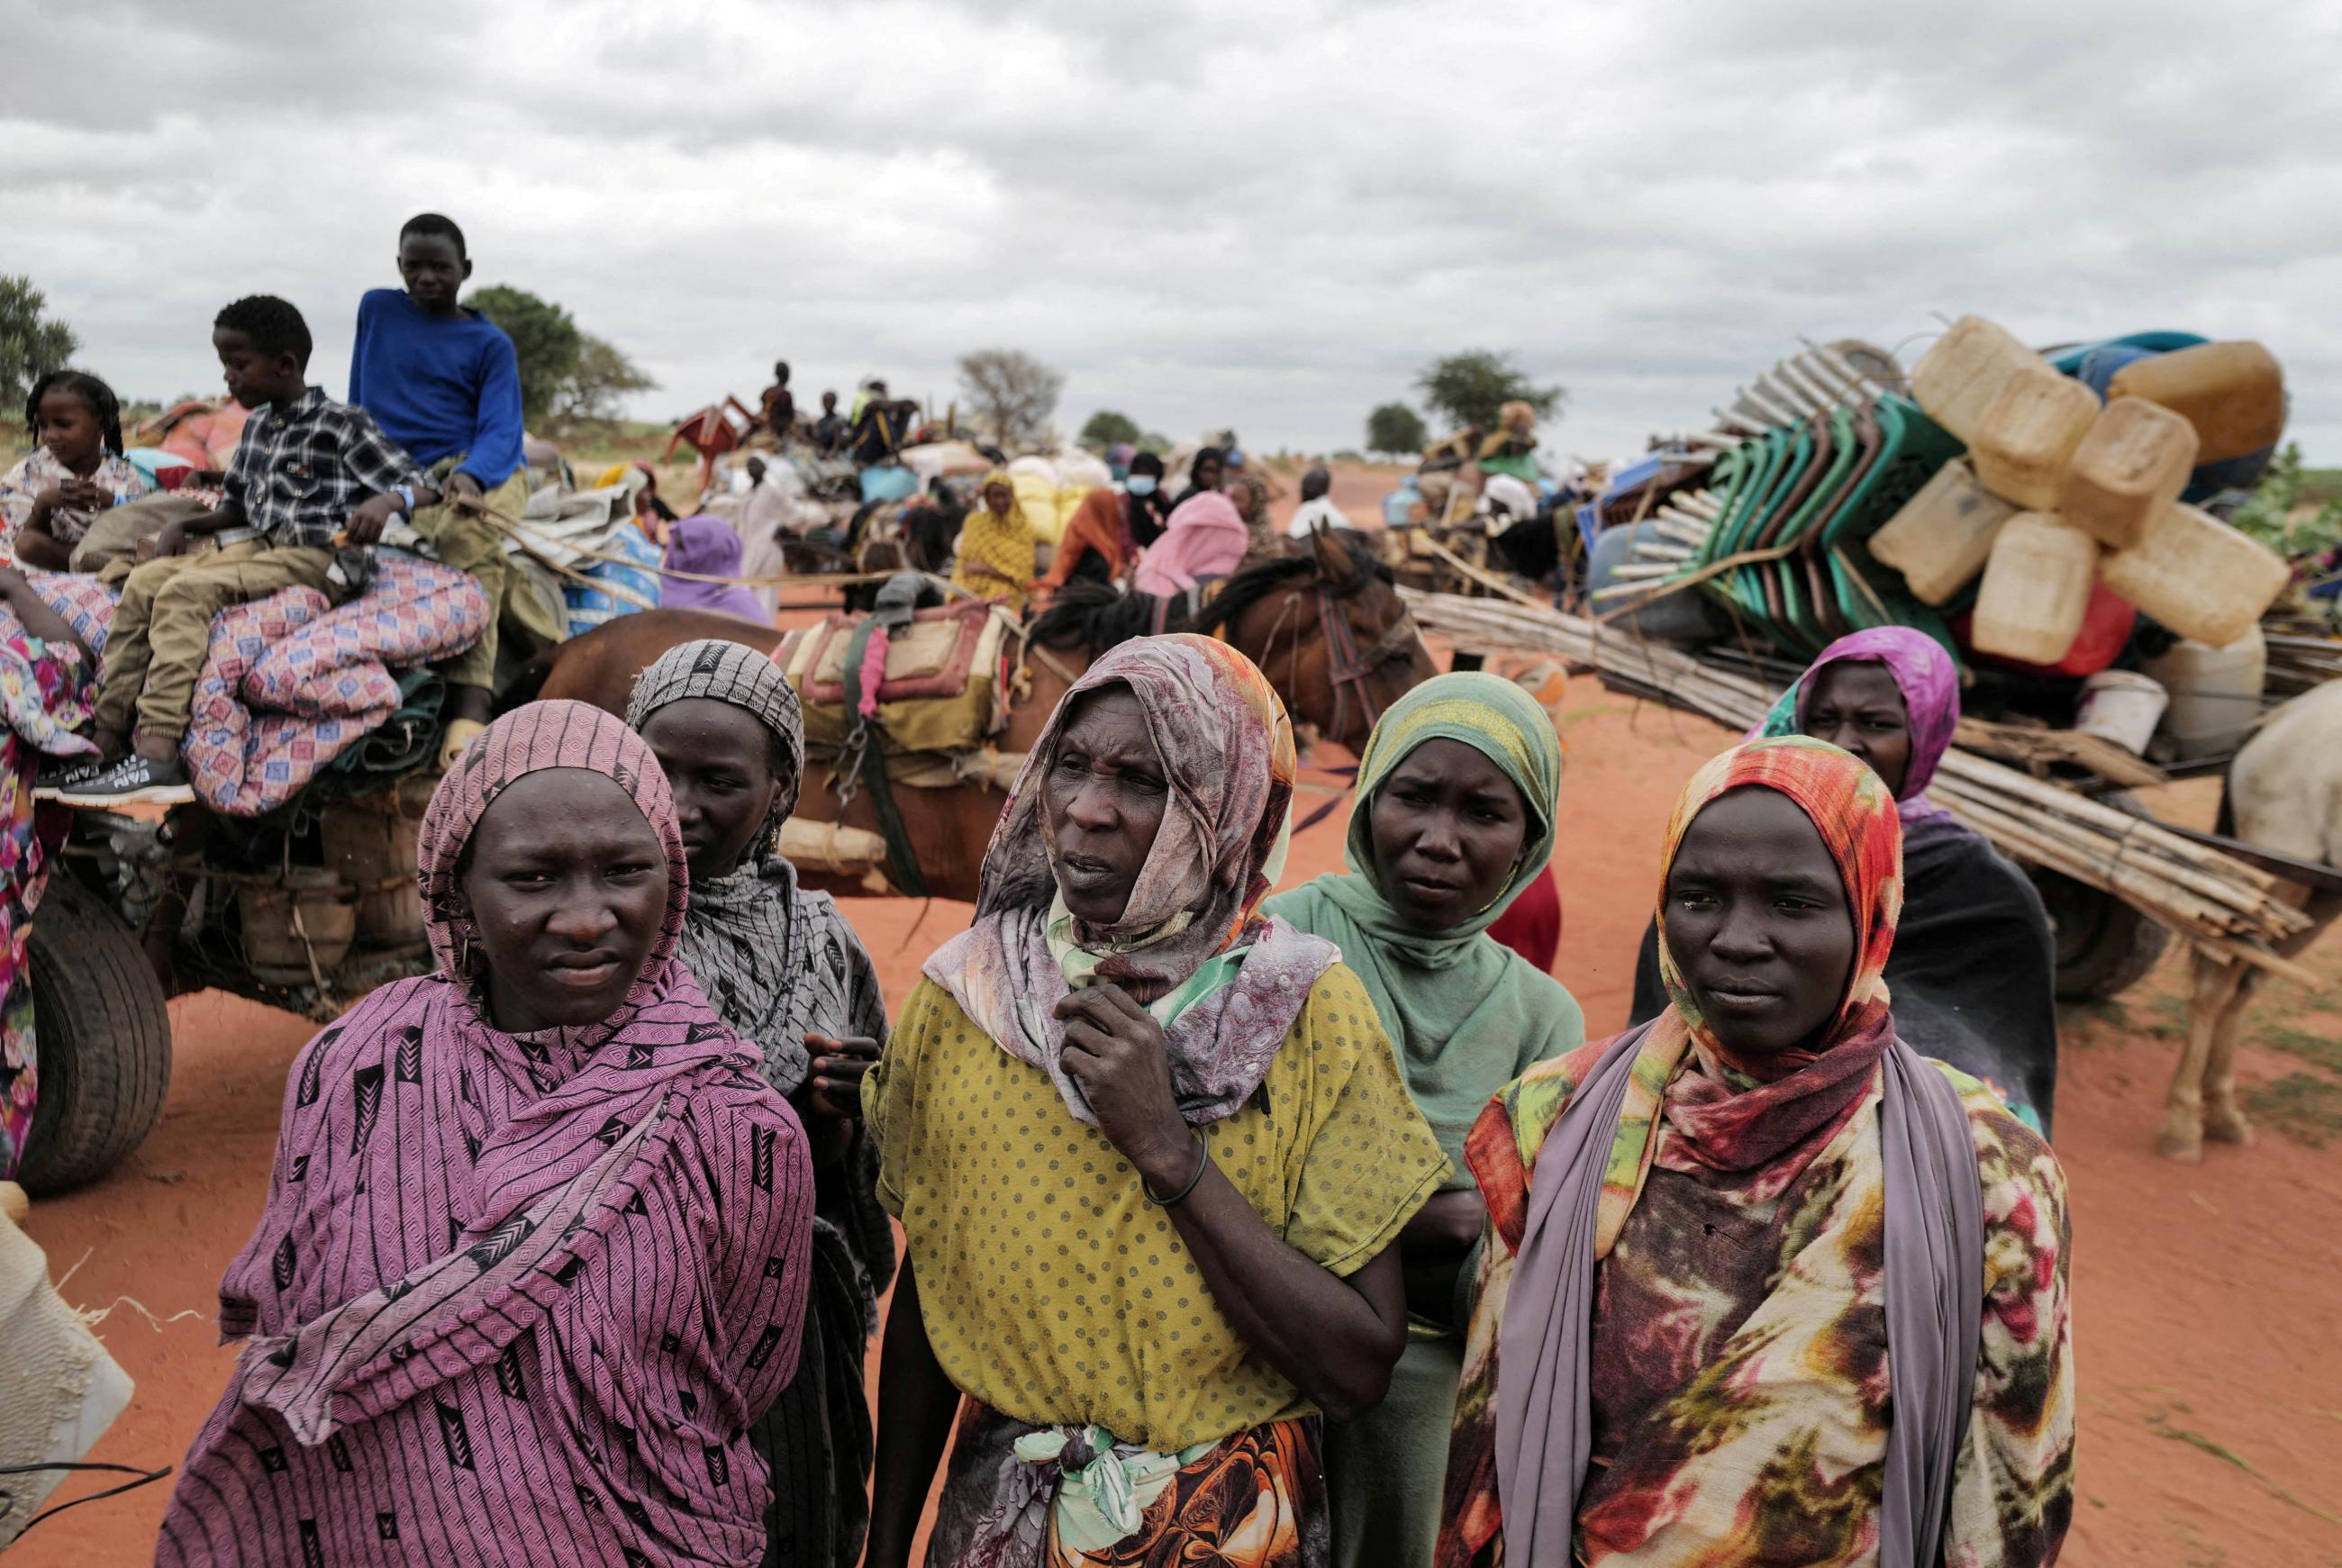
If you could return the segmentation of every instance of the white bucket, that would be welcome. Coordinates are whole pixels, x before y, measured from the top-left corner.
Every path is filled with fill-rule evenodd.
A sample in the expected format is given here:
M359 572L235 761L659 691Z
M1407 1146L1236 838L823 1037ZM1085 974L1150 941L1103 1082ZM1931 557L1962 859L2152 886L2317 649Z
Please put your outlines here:
M2167 688L2154 679L2132 671L2105 670L2092 675L2085 682L2075 728L2077 732L2096 735L2137 754L2143 754L2168 703Z

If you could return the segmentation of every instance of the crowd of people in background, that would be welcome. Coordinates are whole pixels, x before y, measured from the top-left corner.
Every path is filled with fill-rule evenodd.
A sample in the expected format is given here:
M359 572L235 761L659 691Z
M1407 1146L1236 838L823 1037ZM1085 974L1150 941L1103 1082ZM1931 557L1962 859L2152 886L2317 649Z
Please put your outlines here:
M2055 1061L2046 916L2026 881L1926 797L1959 712L1949 661L1916 634L1863 633L1820 655L1756 734L1700 768L1658 846L1632 1026L1596 1041L1554 970L1563 752L1548 710L1495 674L1437 674L1380 714L1360 756L1341 874L1285 887L1299 756L1293 722L1259 668L1212 637L1141 636L1075 679L1022 764L986 854L973 924L939 945L891 1018L870 953L779 850L806 763L800 696L768 654L726 640L686 643L642 672L626 718L558 701L488 717L498 629L526 638L490 513L520 510L526 486L512 342L457 299L472 265L459 228L425 214L398 235L400 287L360 301L347 403L306 382L310 331L288 302L255 295L218 313L213 345L250 423L212 499L158 517L101 649L50 609L21 569L62 569L102 514L142 501L112 392L80 372L44 378L26 410L42 448L0 481L4 698L0 969L0 1175L21 1149L35 1063L20 939L55 841L35 829L36 794L92 805L186 798L177 746L213 614L293 584L346 600L368 544L401 517L487 597L490 632L444 672L455 696L418 857L434 969L375 991L304 1048L290 1071L263 1216L219 1291L235 1366L176 1476L156 1555L165 1565L473 1563L908 1566L925 1522L928 1563L983 1568L1219 1563L1252 1568L2052 1563L2071 1518L2075 1413L2066 1190L2047 1134ZM956 524L955 584L1010 609L1083 584L1177 595L1349 524L1317 467L1280 528L1268 481L1231 441L1197 451L1178 482L1142 452L1075 510L1046 572L1011 474L985 474ZM780 363L756 411L767 433L872 462L898 450L915 410L876 378L803 415ZM749 527L686 514L666 534L671 600L771 624L771 601L720 581L766 568ZM1526 404L1429 454L1449 485L1536 479ZM886 1303L876 1409L864 1385Z

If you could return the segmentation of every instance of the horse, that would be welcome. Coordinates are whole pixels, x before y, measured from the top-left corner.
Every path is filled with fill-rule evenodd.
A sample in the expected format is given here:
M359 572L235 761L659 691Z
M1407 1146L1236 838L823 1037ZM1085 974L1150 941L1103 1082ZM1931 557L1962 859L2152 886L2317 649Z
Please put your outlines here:
M1193 621L1198 629L1213 629L1262 668L1298 723L1312 724L1322 737L1359 749L1383 709L1435 672L1428 651L1390 579L1354 542L1320 536L1306 554L1239 571ZM896 792L926 894L973 903L983 855L1003 807L1015 759L1030 751L1070 683L1106 647L1173 620L1172 606L1138 595L1115 595L1127 601L1112 627L1103 625L1094 599L1078 612L1070 602L1052 634L1066 639L1060 648L1040 643L1028 627L1021 666L1026 682L994 745L1003 757L988 775L945 787ZM621 615L529 661L498 701L502 712L533 700L574 699L623 716L636 674L667 649L701 638L718 638L775 652L783 632L709 611L659 609ZM799 820L876 830L880 823L865 788L842 805L827 764L808 757L796 815ZM858 875L800 864L806 884L846 896L904 891L896 885L873 887Z
M2262 850L2342 871L2342 680L2325 684L2277 708L2232 761L2223 796L2220 830ZM2164 1156L2190 1163L2201 1160L2205 1139L2240 1145L2251 1142L2251 1128L2236 1092L2234 1060L2244 1010L2266 972L2246 961L2212 955L2197 950L2187 1040L2167 1097L2167 1118L2157 1144ZM2307 918L2307 926L2276 945L2280 955L2291 958L2310 945L2342 912L2342 892L2281 881L2276 893L2299 904Z
M1161 597L1076 582L1059 591L1029 627L1033 641L1048 648L1082 653L1086 661L1134 636L1169 632L1214 633L1254 659L1276 688L1295 720L1314 728L1319 737L1359 752L1383 710L1436 669L1395 584L1395 573L1356 533L1320 529L1302 553L1252 564L1222 581L1217 594Z

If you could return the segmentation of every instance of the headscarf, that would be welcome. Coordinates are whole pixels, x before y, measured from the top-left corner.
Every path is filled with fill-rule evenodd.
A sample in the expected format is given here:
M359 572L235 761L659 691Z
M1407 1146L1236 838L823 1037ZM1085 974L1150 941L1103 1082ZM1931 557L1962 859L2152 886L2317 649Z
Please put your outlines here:
M751 647L725 641L702 639L672 648L642 673L630 698L626 723L638 731L659 708L696 697L726 703L753 714L780 743L779 786L753 852L725 876L691 882L692 909L682 934L680 954L724 1017L761 1048L767 1080L786 1094L802 1085L811 1067L805 1034L846 1033L848 1009L844 965L822 954L836 911L828 896L798 889L794 867L777 853L777 835L797 800L803 767L802 719L798 696L773 658Z
M1487 1099L1485 1052L1501 1051L1517 1072L1583 1042L1583 1015L1559 984L1485 934L1488 929L1550 861L1561 763L1559 741L1544 710L1516 683L1486 673L1452 673L1417 685L1385 714L1366 743L1345 852L1346 874L1323 875L1271 901L1270 908L1299 927L1332 939L1365 984L1406 1073L1409 1088L1456 1166L1454 1185L1470 1184L1462 1154L1463 1139ZM1371 822L1374 799L1399 764L1427 742L1442 738L1470 745L1499 768L1521 795L1527 815L1521 850L1501 891L1488 904L1449 930L1424 934L1408 923L1379 886Z
M699 582L673 574L686 573L713 577L742 576L743 541L732 525L720 517L701 513L677 521L670 530L665 554L661 605L666 608L696 608L730 614L761 624L768 624L773 617L754 592L741 585Z
M1290 722L1265 675L1242 654L1211 638L1180 634L1137 639L1111 650L1070 687L1030 751L983 860L976 924L934 954L924 969L1008 1054L1046 1071L1076 1119L1096 1124L1081 1090L1061 1064L1065 1027L1053 1010L1077 984L1116 984L1162 1023L1175 1093L1186 1121L1202 1125L1233 1114L1256 1089L1316 982L1339 957L1334 946L1258 910L1282 865L1297 764ZM1166 814L1119 921L1096 927L1073 917L1056 894L1056 854L1042 791L1069 714L1085 693L1124 687L1138 700L1169 788Z
M1133 580L1137 591L1161 597L1182 592L1203 579L1228 574L1238 568L1251 545L1252 534L1233 503L1220 491L1204 491L1179 504L1172 513L1164 534L1147 550Z
M485 814L506 788L535 773L563 767L591 771L613 779L635 802L659 838L668 871L667 904L660 933L621 1009L605 1023L561 1032L575 1041L595 1034L606 1040L667 984L688 901L688 870L667 779L646 744L616 717L581 702L560 701L527 704L493 724L472 743L434 793L418 832L418 879L428 934L441 972L468 992L477 986L482 972L478 930L459 882L464 850Z
M1596 1266L1614 1246L1647 1179L1664 1117L1679 1148L1710 1169L1763 1173L1762 1189L1782 1191L1867 1100L1875 1072L1885 1074L1880 1113L1886 1177L1886 1293L1896 1397L1881 1512L1881 1563L1933 1564L1949 1503L1951 1477L1972 1397L1982 1302L1982 1197L1966 1112L1949 1080L1896 1040L1884 974L1901 904L1901 823L1878 776L1847 752L1805 736L1746 744L1711 759L1685 787L1666 833L1657 904L1668 1011L1611 1042L1546 1135L1538 1155L1499 1341L1496 1471L1508 1562L1524 1568L1563 1568L1571 1562L1576 1505L1591 1453L1590 1341ZM1769 1064L1736 1061L1707 1025L1665 944L1666 880L1693 820L1719 796L1750 786L1785 794L1813 822L1838 870L1855 928L1855 951L1846 990L1817 1050ZM1706 1071L1680 1073L1691 1054Z
M1109 487L1090 489L1066 524L1048 572L1042 580L1045 586L1055 588L1069 581L1085 555L1096 553L1105 566L1107 582L1118 582L1138 548L1126 514L1127 496Z
M754 1058L716 1015L675 954L688 902L686 863L667 781L645 744L614 716L579 702L529 704L491 724L440 782L419 829L418 877L431 944L447 987L386 987L341 1024L342 1034L385 1033L399 1041L399 1080L450 1055L490 1057L525 1074L542 1097L487 1135L469 1171L445 1173L466 1189L455 1208L467 1220L451 1252L272 1338L255 1340L243 1357L245 1402L275 1410L304 1444L320 1443L338 1426L387 1413L450 1378L488 1364L561 1294L562 1259L624 1255L609 1239L624 1223L631 1198L666 1164L676 1120L687 1105L769 1094L744 1073ZM622 1004L601 1022L513 1035L494 1026L481 996L483 954L459 878L466 845L495 799L518 781L546 769L579 769L611 779L630 796L656 834L667 864L667 897L659 933ZM322 1200L315 1184L352 1179L339 1169L312 1174L311 1203ZM305 1080L293 1092L306 1105L320 1085ZM305 1057L314 1076L325 1056L315 1045Z
M1828 664L1842 661L1883 663L1903 695L1910 737L1910 762L1897 801L1906 827L1948 814L1927 797L1926 791L1953 738L1960 714L1958 669L1941 644L1923 633L1906 626L1865 629L1837 640L1825 648L1774 704L1756 734L1769 738L1804 733L1808 701L1816 675Z
M986 476L961 525L956 546L958 559L952 581L982 597L1006 600L1020 610L1027 599L1027 586L1035 577L1036 534L1021 504L1013 478L1005 469L995 469ZM984 496L995 484L1007 489L1012 499L1006 514L995 514Z

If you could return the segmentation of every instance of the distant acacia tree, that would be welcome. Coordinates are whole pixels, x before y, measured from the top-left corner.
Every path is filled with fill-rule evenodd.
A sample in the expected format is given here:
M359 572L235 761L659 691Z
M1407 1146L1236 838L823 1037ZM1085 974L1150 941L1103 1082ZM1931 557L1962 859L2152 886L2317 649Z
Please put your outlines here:
M34 384L52 371L65 368L81 345L66 323L45 315L46 296L26 275L0 275L0 418L14 419Z
M1472 350L1441 358L1421 371L1416 380L1431 411L1446 417L1454 427L1473 426L1494 427L1503 403L1517 400L1529 404L1540 416L1551 415L1566 397L1563 387L1537 387L1507 355L1484 350Z
M583 334L576 367L558 390L553 415L556 424L614 420L621 413L620 400L627 394L656 389L658 384L636 366L623 352L596 335Z
M1031 450L1046 442L1063 383L1063 375L1021 351L995 349L969 353L959 360L962 388L978 428L1006 451Z
M1137 423L1118 411L1100 410L1092 415L1081 431L1078 440L1081 445L1101 453L1117 444L1127 443L1135 445L1143 440L1145 433Z
M1369 451L1388 454L1412 454L1420 452L1428 443L1429 437L1423 418L1408 405L1396 402L1377 406L1369 414L1366 426L1366 446Z
M586 337L566 310L525 290L500 285L476 289L465 302L503 330L514 342L517 358L525 420L534 424L556 412L565 387L578 370Z

